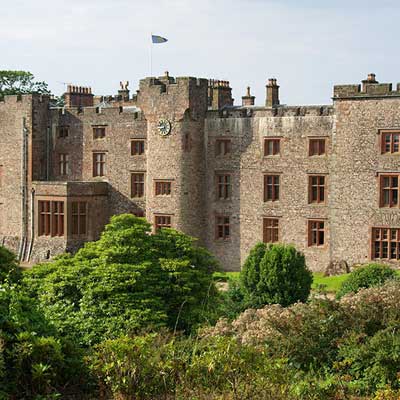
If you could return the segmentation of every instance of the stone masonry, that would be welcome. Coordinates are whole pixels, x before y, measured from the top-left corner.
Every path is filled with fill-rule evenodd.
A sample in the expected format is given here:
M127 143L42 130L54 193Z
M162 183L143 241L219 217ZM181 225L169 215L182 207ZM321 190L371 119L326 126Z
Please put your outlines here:
M257 107L248 87L242 99L242 106L234 106L229 82L188 77L174 78L167 73L162 77L142 79L136 94L130 95L127 82L122 82L117 96L94 96L90 88L69 85L65 98L65 107L53 107L50 97L37 95L7 96L0 104L0 242L14 251L22 262L31 263L45 260L66 251L73 252L87 241L96 240L112 214L128 213L143 216L155 227L170 226L195 237L217 257L225 270L239 270L250 249L259 241L290 243L305 254L308 266L315 271L323 271L330 265L351 265L375 260L396 264L400 258L400 148L400 85L380 84L373 73L359 85L338 85L333 89L333 104L317 106L287 106L280 103L277 79L268 79L265 106Z

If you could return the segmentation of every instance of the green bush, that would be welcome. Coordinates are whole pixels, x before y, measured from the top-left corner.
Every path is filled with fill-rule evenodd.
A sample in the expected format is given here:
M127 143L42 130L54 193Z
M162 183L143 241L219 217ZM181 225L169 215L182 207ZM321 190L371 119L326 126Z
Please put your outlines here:
M389 266L372 263L367 265L363 267L358 268L351 272L347 280L343 282L340 289L337 294L337 298L339 299L345 295L352 292L356 293L362 288L367 288L381 285L388 280L396 277L395 271L390 268Z
M13 283L17 283L20 279L22 274L17 262L16 256L14 254L4 247L0 245L0 284L6 282Z
M243 287L247 306L259 308L267 304L279 304L286 306L299 301L303 302L307 300L311 289L312 279L312 273L306 268L304 255L296 250L293 246L277 244L273 245L266 245L260 242L251 251L243 267L241 274L241 280Z
M113 217L98 241L88 243L73 256L65 255L51 263L36 266L25 274L24 281L26 289L33 297L37 297L43 311L48 319L52 321L60 333L86 346L111 338L166 326L171 329L190 330L213 315L212 310L216 305L218 295L212 276L217 266L215 259L205 250L195 245L194 239L171 229L160 230L156 235L150 235L151 227L145 220L127 214Z

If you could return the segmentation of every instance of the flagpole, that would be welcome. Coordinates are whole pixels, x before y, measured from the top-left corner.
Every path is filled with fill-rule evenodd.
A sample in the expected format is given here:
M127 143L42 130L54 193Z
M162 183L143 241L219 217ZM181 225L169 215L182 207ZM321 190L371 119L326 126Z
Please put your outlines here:
M150 53L150 77L152 77L152 53L153 45L152 36L152 32L151 34L151 38Z

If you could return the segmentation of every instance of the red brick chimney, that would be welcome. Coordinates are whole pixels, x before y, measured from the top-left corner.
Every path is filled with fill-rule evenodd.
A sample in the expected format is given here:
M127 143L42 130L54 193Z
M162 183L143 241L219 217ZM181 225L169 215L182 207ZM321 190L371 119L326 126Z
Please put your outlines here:
M65 101L65 107L90 107L94 105L93 99L94 95L93 95L90 87L85 87L70 85L67 86L67 91L64 95Z

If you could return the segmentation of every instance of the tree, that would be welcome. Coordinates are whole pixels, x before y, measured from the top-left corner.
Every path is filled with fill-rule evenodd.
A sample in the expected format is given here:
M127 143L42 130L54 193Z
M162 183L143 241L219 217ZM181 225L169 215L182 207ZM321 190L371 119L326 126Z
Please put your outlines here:
M112 217L99 241L88 243L73 256L65 255L52 262L36 266L25 275L24 284L33 297L37 297L45 314L57 327L61 334L71 336L84 345L96 343L101 340L158 328L165 326L171 329L180 329L189 330L204 319L207 304L214 304L217 292L212 279L212 274L216 267L216 261L207 251L195 245L194 239L170 229L161 230L154 235L150 235L151 227L144 219L127 214Z
M17 260L15 255L3 246L0 246L0 284L7 282L10 283L16 283L20 280L21 276L21 271L18 265Z
M0 99L6 95L29 94L31 93L48 94L50 93L47 83L43 82L36 82L33 74L29 72L24 71L20 71L2 70L0 73Z
M250 253L241 273L241 283L242 281L247 306L259 308L267 304L279 304L283 306L287 306L298 301L302 302L306 301L311 290L312 278L312 274L306 267L304 255L296 250L293 246L277 244L271 245L257 244Z

